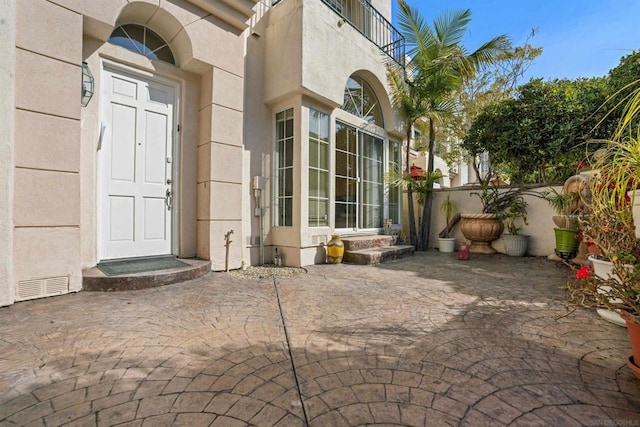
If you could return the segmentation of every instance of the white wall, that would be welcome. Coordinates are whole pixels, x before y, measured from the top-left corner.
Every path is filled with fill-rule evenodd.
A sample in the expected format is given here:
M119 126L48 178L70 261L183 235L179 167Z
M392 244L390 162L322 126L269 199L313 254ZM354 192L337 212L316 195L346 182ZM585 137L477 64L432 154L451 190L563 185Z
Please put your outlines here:
M531 196L524 196L528 204L527 211L528 225L525 225L520 233L530 235L528 255L539 256L547 256L554 253L555 244L554 225L552 218L554 211L546 200ZM435 192L429 243L432 249L438 246L438 233L445 228L446 219L440 209L442 203L449 194L457 206L457 211L461 213L481 213L482 207L480 199L469 194L475 190L467 188L454 188ZM458 242L467 241L460 231L460 222L453 229L452 235ZM493 243L493 247L499 252L504 253L504 247L501 239ZM533 190L540 193L549 187L541 187ZM560 191L562 187L553 187Z

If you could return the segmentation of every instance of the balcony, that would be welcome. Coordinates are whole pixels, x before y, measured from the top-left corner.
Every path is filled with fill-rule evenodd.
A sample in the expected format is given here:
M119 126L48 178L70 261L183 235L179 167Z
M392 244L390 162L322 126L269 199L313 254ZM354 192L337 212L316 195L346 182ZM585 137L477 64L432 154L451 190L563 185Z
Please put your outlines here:
M405 67L405 40L401 33L381 14L366 0L320 0L338 15L343 21L354 28L375 45L390 59L403 68ZM272 6L274 6L284 0L272 0Z

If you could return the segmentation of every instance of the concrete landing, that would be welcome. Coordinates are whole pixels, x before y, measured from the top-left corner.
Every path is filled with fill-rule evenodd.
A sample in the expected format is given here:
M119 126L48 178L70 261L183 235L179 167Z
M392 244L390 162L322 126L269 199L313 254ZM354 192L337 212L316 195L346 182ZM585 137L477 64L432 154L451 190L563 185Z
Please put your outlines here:
M197 259L179 259L188 265L184 267L122 275L115 275L109 276L96 267L83 270L83 290L88 291L119 291L143 289L167 285L194 279L201 277L211 271L211 262Z

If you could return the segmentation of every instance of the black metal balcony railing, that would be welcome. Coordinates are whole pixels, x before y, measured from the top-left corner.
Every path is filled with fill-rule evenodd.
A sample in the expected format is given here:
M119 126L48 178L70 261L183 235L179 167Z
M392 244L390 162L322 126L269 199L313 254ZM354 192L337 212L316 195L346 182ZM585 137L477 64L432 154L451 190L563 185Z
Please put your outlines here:
M368 0L320 0L325 4L360 33L373 43L385 54L392 60L404 69L405 66L405 40L401 33L382 15L370 4ZM272 0L272 5L275 5L283 0Z

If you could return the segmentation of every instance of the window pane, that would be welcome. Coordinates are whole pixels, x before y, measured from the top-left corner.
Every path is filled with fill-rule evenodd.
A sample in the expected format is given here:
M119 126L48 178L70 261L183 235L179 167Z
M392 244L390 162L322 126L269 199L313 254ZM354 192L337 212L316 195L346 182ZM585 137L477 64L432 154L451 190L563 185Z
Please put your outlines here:
M344 91L343 105L341 109L366 120L370 123L374 123L380 127L384 127L382 112L378 99L373 89L363 78L357 76L348 78Z
M293 206L292 199L285 199L285 209L284 216L285 220L284 224L288 226L292 226L293 224L292 218L293 218L292 212L293 208Z
M171 64L175 64L175 58L168 45L158 34L146 27L136 24L125 24L115 29L109 37L109 42L145 56L152 59L158 59Z
M287 196L292 196L293 194L293 168L289 168L285 170L285 188L284 195Z
M318 181L317 196L320 197L329 199L328 198L329 194L328 193L328 182L329 176L328 172L324 171L318 171Z
M292 166L293 164L293 139L287 139L285 142L285 147L284 149L286 157L285 158L285 162L284 166Z
M323 141L327 143L329 142L329 116L325 114L322 114L318 126L318 138Z
M318 142L310 138L309 143L309 166L312 167L319 167L320 163L319 156L319 152L320 150Z
M289 138L293 136L293 120L288 119L285 123L285 137Z
M336 149L342 150L344 151L348 151L348 134L347 127L339 123L336 123Z
M336 178L336 202L347 202L348 200L348 180L344 178Z
M274 158L274 175L276 182L274 182L275 196L274 202L277 207L277 213L275 216L275 225L280 226L292 226L293 186L293 108L276 114L276 141L275 146L276 152Z
M343 176L348 176L348 157L349 157L346 153L342 152L336 152L336 175Z
M329 148L328 144L319 144L318 151L318 162L317 166L321 169L328 170L329 164L328 158Z
M309 226L315 227L314 226L319 226L318 208L318 204L314 201L310 201L309 206Z
M318 203L317 208L318 222L318 226L324 226L328 225L328 200L320 200Z
M319 180L318 172L315 170L309 170L309 196L311 197L315 197L319 196L318 193Z

